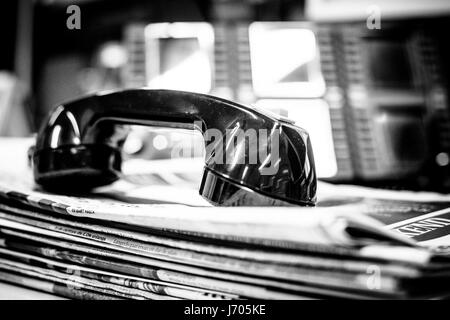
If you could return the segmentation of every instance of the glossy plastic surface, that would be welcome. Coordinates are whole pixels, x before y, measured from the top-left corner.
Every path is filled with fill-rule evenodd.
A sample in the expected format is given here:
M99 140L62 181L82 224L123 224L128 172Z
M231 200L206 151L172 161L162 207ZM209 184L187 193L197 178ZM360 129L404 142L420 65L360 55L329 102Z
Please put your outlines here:
M316 193L316 176L311 146L307 132L289 122L250 107L208 95L169 90L136 89L91 96L58 106L43 125L38 135L35 148L31 156L34 164L35 181L48 189L62 189L91 188L109 183L118 178L121 161L121 149L128 132L126 124L136 124L174 128L195 128L204 133L206 149L205 170L200 194L216 205L261 205L265 204L280 205L284 204L314 205ZM240 201L223 201L232 196L240 197L231 191L236 187L247 195ZM266 137L262 140L247 138L241 139L239 133L246 134L253 131ZM273 202L265 202L250 200L261 197L278 200ZM216 181L227 181L223 185ZM218 151L223 152L222 159Z

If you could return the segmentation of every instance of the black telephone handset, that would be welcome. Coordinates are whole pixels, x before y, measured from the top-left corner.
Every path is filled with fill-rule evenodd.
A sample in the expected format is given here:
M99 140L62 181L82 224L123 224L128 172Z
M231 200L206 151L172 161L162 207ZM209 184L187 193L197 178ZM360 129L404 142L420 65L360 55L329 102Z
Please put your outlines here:
M125 125L133 124L174 128L195 128L201 131L205 139L206 153L205 167L199 193L212 204L225 206L244 205L314 205L316 197L316 177L313 156L308 135L306 131L285 120L258 110L216 97L202 94L168 90L133 89L104 94L97 94L58 106L50 115L38 134L36 144L31 152L35 181L45 189L52 191L84 191L113 182L118 179L121 168L121 150L128 133Z

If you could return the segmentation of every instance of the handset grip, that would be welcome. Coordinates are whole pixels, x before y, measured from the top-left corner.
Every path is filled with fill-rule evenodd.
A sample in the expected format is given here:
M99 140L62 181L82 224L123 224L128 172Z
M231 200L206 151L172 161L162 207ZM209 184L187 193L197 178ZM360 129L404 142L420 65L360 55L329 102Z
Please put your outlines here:
M310 142L306 131L288 122L250 107L208 95L187 92L168 90L134 89L89 96L57 107L50 115L38 134L35 148L32 154L36 182L45 188L53 190L84 190L110 183L118 179L121 165L121 150L128 132L123 125L134 124L175 128L195 128L203 133L206 149L205 171L200 189L201 194L214 204L229 205L279 203L314 205L316 189L316 178Z

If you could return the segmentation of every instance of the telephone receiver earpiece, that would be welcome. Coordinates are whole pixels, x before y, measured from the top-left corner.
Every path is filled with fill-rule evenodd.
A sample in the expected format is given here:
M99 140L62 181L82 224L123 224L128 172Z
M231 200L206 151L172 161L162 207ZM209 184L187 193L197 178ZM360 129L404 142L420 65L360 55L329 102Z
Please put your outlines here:
M199 193L213 205L232 206L296 205L313 206L316 198L316 178L314 161L308 133L289 121L259 110L209 95L169 90L133 89L89 96L59 106L51 113L38 134L36 144L30 153L36 183L50 191L84 191L114 182L120 176L122 147L128 133L125 125L141 125L171 128L194 128L201 131L205 140L206 158L203 176Z

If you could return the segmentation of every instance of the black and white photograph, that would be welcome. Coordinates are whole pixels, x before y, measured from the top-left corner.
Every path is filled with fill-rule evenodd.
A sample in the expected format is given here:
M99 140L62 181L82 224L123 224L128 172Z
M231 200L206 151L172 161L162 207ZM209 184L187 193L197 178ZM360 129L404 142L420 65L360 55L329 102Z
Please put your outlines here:
M273 319L278 312L269 300L427 300L448 300L450 291L450 0L126 0L1 0L0 9L0 300L188 300L163 304L180 318Z

